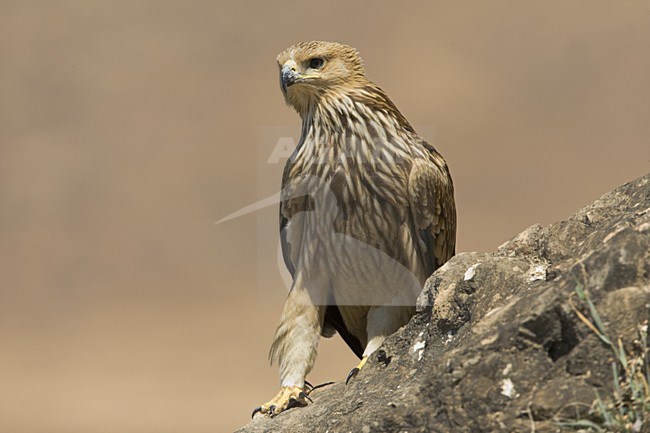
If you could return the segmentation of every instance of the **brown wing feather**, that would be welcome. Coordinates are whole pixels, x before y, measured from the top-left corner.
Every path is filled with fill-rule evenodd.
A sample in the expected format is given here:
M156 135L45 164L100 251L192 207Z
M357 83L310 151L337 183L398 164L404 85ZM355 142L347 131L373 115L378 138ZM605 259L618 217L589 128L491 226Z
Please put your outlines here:
M409 176L409 200L414 224L418 232L424 264L429 275L448 260L455 254L456 214L451 176L444 160L427 142L422 143L429 151L427 159L419 158L414 160Z

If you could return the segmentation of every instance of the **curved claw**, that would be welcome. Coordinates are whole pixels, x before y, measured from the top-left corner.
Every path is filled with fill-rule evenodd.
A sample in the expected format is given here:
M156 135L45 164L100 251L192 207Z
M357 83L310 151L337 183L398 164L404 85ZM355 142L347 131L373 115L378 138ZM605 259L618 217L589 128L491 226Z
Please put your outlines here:
M256 413L259 413L273 417L290 408L299 406L303 406L307 404L307 401L312 402L308 395L310 391L309 390L305 391L300 387L295 386L291 387L282 387L279 393L270 401L256 408L253 412L252 416L254 417Z
M303 391L299 393L299 398L305 399L312 403L313 403L313 400L310 398L308 394Z
M349 381L353 378L357 376L361 368L364 366L368 359L368 356L364 356L358 365L350 371L346 380L346 385L347 385Z
M255 418L254 417L256 413L261 413L262 409L261 406L257 406L253 411L251 417L251 418Z
M357 376L360 370L358 367L354 367L349 373L347 377L345 382L346 384L347 385L351 379Z
M326 382L315 386L309 390L310 393L315 390L321 388L334 384L336 382Z

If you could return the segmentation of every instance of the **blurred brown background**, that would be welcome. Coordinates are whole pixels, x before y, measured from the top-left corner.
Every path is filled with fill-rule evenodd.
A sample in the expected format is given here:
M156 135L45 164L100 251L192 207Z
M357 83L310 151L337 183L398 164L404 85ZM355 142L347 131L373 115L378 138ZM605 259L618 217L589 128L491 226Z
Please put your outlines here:
M265 360L285 295L274 254L259 253L261 239L276 238L276 207L215 226L218 219L278 190L282 165L259 168L268 156L260 148L260 136L276 130L299 132L298 116L284 105L277 83L276 53L299 40L324 39L350 43L362 52L369 77L384 87L412 124L424 126L423 133L447 158L455 180L459 217L459 251L491 250L531 224L559 220L613 188L650 170L650 1L607 1L375 2L366 4L330 1L311 6L305 2L129 1L0 1L0 7L0 433L105 433L223 432L248 422L251 409L276 394L279 375ZM356 361L339 340L325 340L311 380L342 380Z

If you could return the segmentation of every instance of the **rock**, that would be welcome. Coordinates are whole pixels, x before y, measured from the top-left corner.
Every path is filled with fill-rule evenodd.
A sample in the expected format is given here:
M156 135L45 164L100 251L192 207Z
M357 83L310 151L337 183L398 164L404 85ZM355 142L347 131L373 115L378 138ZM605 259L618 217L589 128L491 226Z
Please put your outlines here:
M610 335L631 342L638 326L650 316L650 174L612 191L566 220L544 227L534 225L504 244L494 253L460 253L431 276L418 300L417 313L408 324L387 340L381 349L374 353L358 377L348 385L338 383L312 392L313 404L284 412L274 418L257 417L239 432L456 432L532 431L543 432L560 431L553 420L564 417L584 416L594 398L594 387L603 395L610 393L613 386L611 364L613 353L577 316L571 307L569 299L586 315L587 311L573 295L578 284L587 290Z

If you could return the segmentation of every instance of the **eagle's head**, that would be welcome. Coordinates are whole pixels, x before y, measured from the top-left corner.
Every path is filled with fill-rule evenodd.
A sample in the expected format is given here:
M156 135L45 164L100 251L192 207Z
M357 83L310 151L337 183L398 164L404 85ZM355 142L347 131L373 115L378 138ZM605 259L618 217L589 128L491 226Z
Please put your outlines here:
M288 104L295 108L301 115L305 113L311 102L317 101L322 95L334 92L345 92L345 90L367 82L362 61L356 49L346 45L334 42L313 41L298 43L288 48L278 55L277 59L280 72L280 83L282 91Z

